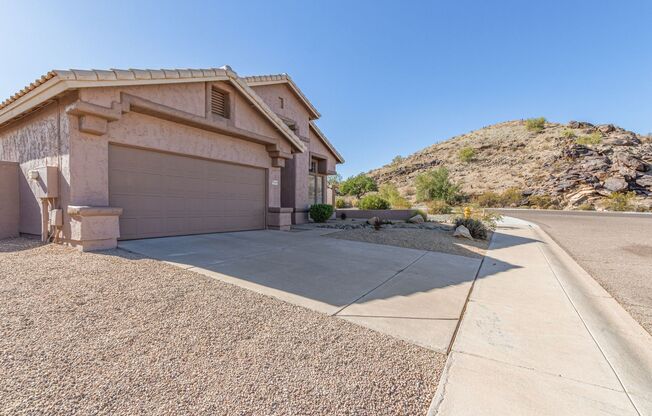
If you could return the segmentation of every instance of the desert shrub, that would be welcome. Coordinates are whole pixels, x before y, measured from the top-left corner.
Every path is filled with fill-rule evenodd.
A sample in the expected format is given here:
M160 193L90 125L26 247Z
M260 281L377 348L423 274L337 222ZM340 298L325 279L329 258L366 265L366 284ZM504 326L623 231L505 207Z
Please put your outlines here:
M495 192L491 191L487 191L473 198L474 202L481 207L501 207L501 198L499 194Z
M589 135L583 136L576 138L576 143L582 145L597 145L601 143L602 143L602 137L601 133L597 131Z
M563 137L569 139L574 139L577 137L573 130L569 129L565 129L562 134Z
M333 212L333 206L328 204L312 204L309 210L310 217L316 222L321 223L326 221L332 216Z
M442 200L450 204L454 203L461 197L460 186L450 180L448 171L444 166L419 175L415 179L416 197L418 201Z
M520 189L516 188L507 188L501 195L501 202L503 207L518 206L523 198L523 193Z
M391 165L395 165L400 163L404 161L405 159L405 158L399 155L398 155L394 157L391 162Z
M365 210L381 210L390 208L389 202L378 195L374 194L369 194L361 198L358 204L358 208Z
M452 212L452 208L449 204L442 200L435 200L428 202L427 207L430 214L436 215L440 215L449 214Z
M624 193L613 193L608 196L607 201L607 209L614 211L630 211L634 209L632 204L632 200L635 196L635 192L628 192Z
M593 205L589 203L583 203L577 207L578 210L589 211L594 211L595 209Z
M362 173L351 177L341 182L339 186L339 190L341 194L346 195L351 195L355 196L359 198L363 195L367 193L377 191L377 185L375 181L371 178Z
M340 209L343 208L347 208L347 203L345 199L340 197L337 197L335 203L336 208Z
M465 163L469 163L475 159L476 153L475 149L471 147L465 147L461 149L460 148L458 155L460 160Z
M379 196L384 199L388 201L391 207L395 209L402 209L409 208L411 205L408 200L402 197L396 186L390 183L380 185L379 192Z
M537 208L542 209L558 209L557 203L551 196L547 195L533 195L528 198L528 204Z
M413 215L420 215L423 219L424 221L428 221L428 213L425 211L421 209L415 209Z
M462 225L467 228L470 232L471 236L474 238L486 240L488 235L488 230L484 223L480 220L472 218L457 218L455 221L455 227Z
M528 131L539 132L543 131L545 127L546 119L543 117L539 117L537 118L531 118L526 120L525 122L526 128Z

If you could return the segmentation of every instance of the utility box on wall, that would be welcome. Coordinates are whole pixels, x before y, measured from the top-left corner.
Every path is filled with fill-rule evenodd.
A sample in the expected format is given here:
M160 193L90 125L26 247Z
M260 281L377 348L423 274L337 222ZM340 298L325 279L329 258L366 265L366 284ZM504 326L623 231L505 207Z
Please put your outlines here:
M17 237L19 234L19 167L18 163L0 161L0 239L4 238Z
M35 169L29 171L27 177L30 187L37 198L58 198L58 168L55 166L46 166Z

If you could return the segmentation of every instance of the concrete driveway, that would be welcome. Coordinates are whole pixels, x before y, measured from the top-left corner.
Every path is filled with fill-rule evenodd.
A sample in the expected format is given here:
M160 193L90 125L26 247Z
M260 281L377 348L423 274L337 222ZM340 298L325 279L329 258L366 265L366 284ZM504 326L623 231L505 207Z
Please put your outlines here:
M125 241L119 243L120 248L171 263L196 272L295 304L344 319L430 349L444 352L448 349L472 283L480 264L480 260L471 258L435 252L327 238L322 235L335 231L315 229L294 232L264 231L238 232Z

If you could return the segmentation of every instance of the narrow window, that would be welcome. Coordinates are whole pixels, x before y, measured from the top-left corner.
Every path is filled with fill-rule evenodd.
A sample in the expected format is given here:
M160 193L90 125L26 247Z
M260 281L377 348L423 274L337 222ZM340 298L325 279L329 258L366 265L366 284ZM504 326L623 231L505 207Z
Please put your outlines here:
M279 101L280 108L283 109L284 107L284 98L282 97L278 97Z
M229 118L228 99L228 94L216 88L211 88L211 113L225 118Z

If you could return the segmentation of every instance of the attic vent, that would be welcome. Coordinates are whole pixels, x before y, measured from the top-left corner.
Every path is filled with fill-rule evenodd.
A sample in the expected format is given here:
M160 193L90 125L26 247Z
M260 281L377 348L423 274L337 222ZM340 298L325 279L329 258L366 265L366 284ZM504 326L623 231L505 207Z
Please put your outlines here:
M211 113L218 115L225 118L229 118L228 109L228 94L216 88L211 88Z

